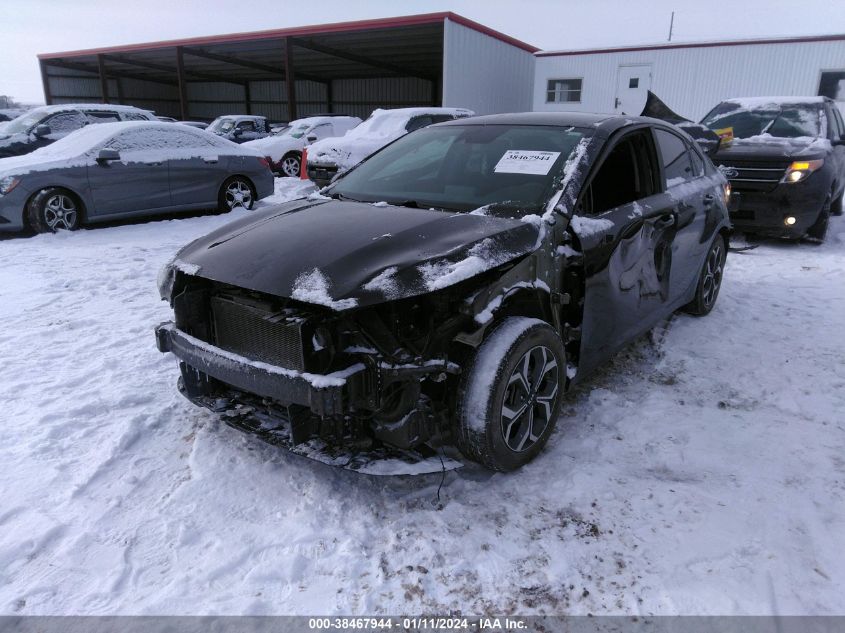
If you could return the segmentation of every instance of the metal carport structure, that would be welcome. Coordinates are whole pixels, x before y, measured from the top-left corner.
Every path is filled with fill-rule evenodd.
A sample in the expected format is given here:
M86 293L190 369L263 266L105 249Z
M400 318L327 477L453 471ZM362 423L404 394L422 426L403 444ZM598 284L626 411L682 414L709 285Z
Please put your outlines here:
M536 48L453 13L447 12L203 37L38 55L46 103L97 101L135 105L182 119L209 119L232 112L262 114L274 120L292 119L319 112L338 112L366 117L373 108L424 105L448 105L472 107L480 112L530 108L530 93ZM455 61L449 60L450 50L454 50Z

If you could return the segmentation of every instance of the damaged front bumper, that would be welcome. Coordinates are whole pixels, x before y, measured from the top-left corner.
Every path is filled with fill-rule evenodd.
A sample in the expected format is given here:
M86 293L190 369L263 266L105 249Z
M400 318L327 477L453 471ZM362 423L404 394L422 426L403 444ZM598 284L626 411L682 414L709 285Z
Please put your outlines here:
M294 453L327 464L370 475L415 475L452 470L464 466L457 453L447 446L436 450L424 444L405 449L362 434L350 439L345 425L356 404L371 400L380 369L357 363L342 371L321 375L298 372L247 359L204 342L180 330L170 321L155 328L158 351L173 353L180 361L181 375L178 382L179 392L193 403L220 414L227 424ZM415 376L440 368L411 366L389 368L389 373ZM326 442L324 436L334 437L338 442Z
M341 415L349 409L348 404L367 391L366 381L368 374L364 365L360 363L339 372L323 375L305 373L288 370L264 363L252 361L204 342L181 331L171 322L165 322L155 329L157 348L162 352L171 352L193 371L182 370L188 395L208 395L211 391L209 379L214 379L246 392L283 402L306 407L316 415L323 417Z

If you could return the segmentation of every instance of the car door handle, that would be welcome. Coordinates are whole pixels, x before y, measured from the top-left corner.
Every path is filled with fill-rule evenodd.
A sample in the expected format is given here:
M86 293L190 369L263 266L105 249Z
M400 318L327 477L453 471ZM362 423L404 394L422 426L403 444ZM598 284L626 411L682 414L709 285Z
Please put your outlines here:
M205 163L210 164L216 164L218 163L218 159L203 159Z

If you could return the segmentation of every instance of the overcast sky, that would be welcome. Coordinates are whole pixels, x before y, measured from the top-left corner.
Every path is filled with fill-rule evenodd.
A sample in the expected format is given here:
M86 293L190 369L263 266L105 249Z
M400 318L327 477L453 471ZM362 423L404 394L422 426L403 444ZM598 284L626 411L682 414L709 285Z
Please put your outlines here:
M108 0L0 0L0 94L7 94L25 102L44 102L36 54L168 39L450 10L546 50L665 42L667 36L671 11L676 11L673 41L685 41L839 33L845 32L845 0L377 0L143 0L136 2Z

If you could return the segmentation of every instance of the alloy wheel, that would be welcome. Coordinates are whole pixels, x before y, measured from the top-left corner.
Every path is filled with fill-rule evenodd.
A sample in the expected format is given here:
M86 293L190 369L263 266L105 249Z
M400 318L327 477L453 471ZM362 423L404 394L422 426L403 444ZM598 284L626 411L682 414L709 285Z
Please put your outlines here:
M231 210L239 206L248 209L251 207L253 198L250 186L242 180L238 179L233 181L226 187L225 198L227 206Z
M63 194L57 194L50 197L46 202L44 206L44 221L51 231L62 230L72 230L76 228L78 211L76 206L72 199L68 196Z
M536 346L527 351L520 359L511 375L506 388L501 409L501 429L504 442L511 451L520 452L527 450L539 440L551 422L557 396L559 381L558 377L559 367L555 356L551 350L544 346Z
M706 262L705 267L702 290L702 298L705 305L708 309L714 302L719 290L722 279L723 269L723 241L719 238L711 249Z
M284 174L289 177L298 177L300 172L300 161L295 157L290 156L283 159L281 167Z

